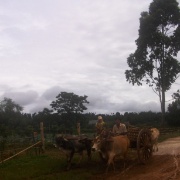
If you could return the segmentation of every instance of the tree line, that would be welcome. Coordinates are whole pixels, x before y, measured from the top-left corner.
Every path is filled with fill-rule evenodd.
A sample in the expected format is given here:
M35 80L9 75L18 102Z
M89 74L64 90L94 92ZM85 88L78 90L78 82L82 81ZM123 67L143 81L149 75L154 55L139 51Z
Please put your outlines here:
M60 133L76 133L76 127L77 123L80 123L82 133L95 132L95 124L90 122L97 120L97 116L101 115L109 128L112 128L117 118L121 119L123 123L133 125L133 126L144 127L148 126L159 127L161 124L161 112L130 112L125 112L123 115L119 112L108 114L97 114L92 112L84 113L85 110L87 110L86 104L88 104L87 97L89 96L80 96L73 93L64 92L60 92L56 98L56 100L51 102L51 109L45 108L41 111L32 114L28 113L23 113L23 107L22 107L11 99L5 97L0 103L0 136L6 137L10 135L31 136L34 131L39 131L39 126L40 122L44 122L45 133L55 134ZM175 98L173 102L168 106L168 110L165 115L165 122L167 126L180 126L180 115L179 92L174 94Z

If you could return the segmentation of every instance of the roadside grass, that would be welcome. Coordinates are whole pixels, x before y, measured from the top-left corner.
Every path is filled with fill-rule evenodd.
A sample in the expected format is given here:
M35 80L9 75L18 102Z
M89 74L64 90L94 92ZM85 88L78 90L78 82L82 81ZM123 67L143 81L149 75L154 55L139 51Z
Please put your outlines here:
M93 153L92 161L88 162L87 157L85 154L83 159L79 165L77 163L79 159L79 156L75 154L75 155L72 162L72 166L71 170L67 171L66 170L66 159L63 154L60 153L58 149L52 148L48 148L44 154L39 155L25 154L0 164L0 180L21 180L25 179L46 180L82 180L87 179L85 180L91 179L94 175L105 172L104 171L104 167L100 161L99 157L95 154Z
M160 133L159 140L157 141L161 142L167 140L167 139L176 137L180 136L180 132L175 132L173 133L167 134L163 134L161 135Z
M59 164L58 159L53 159L50 157L46 155L34 156L29 156L25 155L27 156L21 156L9 161L2 164L1 163L0 170L0 179L5 180L10 180L31 179L35 179L41 177L43 174L43 176L53 173L51 172L56 172Z

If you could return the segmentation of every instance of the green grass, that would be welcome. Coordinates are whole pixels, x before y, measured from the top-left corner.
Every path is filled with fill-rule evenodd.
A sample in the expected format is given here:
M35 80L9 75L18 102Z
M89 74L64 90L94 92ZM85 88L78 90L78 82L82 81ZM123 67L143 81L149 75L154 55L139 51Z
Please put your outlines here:
M180 136L180 132L176 132L172 133L163 135L160 134L159 138L159 142L161 142L167 140L167 139L176 137Z
M75 163L78 162L79 157L77 154L73 159L72 166L71 170L67 171L66 170L66 160L64 156L60 155L60 154L59 150L55 149L47 149L45 153L46 154L38 155L22 155L20 156L5 162L2 164L0 164L0 180L21 180L25 179L46 180L82 180L86 179L87 180L92 178L93 174L96 174L100 172L102 173L103 171L103 167L98 165L100 163L99 158L100 157L94 157L97 155L93 155L93 159L92 163L87 161L87 156L85 155L79 166Z
M43 156L22 156L4 163L0 166L0 179L5 180L11 180L29 179L37 179L43 175L44 176L45 176L52 173L52 172L56 172L58 170L57 168L59 164L59 160L57 159L53 159L50 157L46 155L41 155Z

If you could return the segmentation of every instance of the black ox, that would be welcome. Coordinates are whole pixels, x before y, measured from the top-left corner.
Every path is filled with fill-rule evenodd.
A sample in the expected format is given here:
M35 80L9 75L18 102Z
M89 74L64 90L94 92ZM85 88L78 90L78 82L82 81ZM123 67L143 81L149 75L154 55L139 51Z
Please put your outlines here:
M88 160L91 160L91 156L92 140L85 136L64 136L60 135L55 138L55 142L56 142L55 146L59 148L65 154L67 158L67 168L65 169L69 170L70 169L72 160L75 153L78 153L80 155L79 164L82 159L83 155L83 151L87 151Z

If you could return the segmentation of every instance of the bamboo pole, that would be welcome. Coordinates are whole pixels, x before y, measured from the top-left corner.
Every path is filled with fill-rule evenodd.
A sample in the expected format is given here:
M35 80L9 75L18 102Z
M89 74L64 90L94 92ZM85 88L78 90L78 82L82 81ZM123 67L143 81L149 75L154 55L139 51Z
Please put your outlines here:
M40 141L36 143L21 151L10 157L6 159L1 161L0 164L15 157L22 153L35 146L41 143L41 141Z

